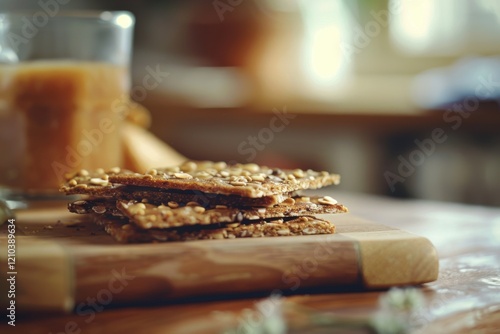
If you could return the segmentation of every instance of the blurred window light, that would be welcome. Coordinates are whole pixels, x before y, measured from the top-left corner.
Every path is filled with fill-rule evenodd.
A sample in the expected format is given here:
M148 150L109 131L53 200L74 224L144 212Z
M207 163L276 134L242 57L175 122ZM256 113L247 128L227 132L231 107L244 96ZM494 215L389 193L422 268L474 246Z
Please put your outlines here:
M314 2L303 0L300 3L302 16L304 24L304 36L302 48L302 63L309 85L319 94L333 95L334 93L332 89L343 82L350 68L349 61L342 51L341 46L349 43L349 12L345 5L343 0L315 0Z
M390 24L390 36L393 43L399 50L409 54L418 55L458 56L473 53L491 54L500 52L500 0L480 0L476 1L462 0L389 0Z
M452 54L456 54L461 47L466 29L466 24L468 0L390 0L389 5L390 11L390 35L393 42L400 50L412 54L433 53L447 55Z
M309 56L308 62L310 66L310 70L316 80L321 81L325 80L326 81L330 80L340 73L339 72L342 63L341 54L336 46L340 44L340 33L338 27L333 25L327 27L321 28L312 35L310 42L311 46L308 50Z
M401 12L397 15L392 15L393 22L394 26L398 28L396 32L398 31L408 39L412 40L418 44L416 47L419 47L421 43L425 41L431 30L431 27L433 23L433 17L435 14L437 3L431 0L423 0L417 3L415 2L410 2L402 0L398 0L393 2L399 2L401 7Z

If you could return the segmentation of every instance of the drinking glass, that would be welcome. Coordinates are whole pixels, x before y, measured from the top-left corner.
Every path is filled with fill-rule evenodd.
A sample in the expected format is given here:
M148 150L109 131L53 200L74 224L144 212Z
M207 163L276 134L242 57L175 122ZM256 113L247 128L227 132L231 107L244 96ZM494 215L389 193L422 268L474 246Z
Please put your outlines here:
M128 98L130 85L129 70L134 22L133 14L126 12L58 12L54 9L42 9L35 13L0 13L0 198L11 204L40 199L57 198L60 194L58 190L66 174L82 169L110 168L122 165L122 154L120 132L122 117L117 106Z

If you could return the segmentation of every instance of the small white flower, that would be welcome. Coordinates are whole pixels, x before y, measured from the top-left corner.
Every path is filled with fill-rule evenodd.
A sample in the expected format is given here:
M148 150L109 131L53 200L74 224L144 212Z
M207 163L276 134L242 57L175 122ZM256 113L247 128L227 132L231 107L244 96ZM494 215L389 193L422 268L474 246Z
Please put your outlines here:
M404 333L408 332L412 325L411 317L416 311L424 306L424 297L421 291L415 288L393 288L379 298L379 310L372 319L371 324L378 333L389 334Z
M282 334L286 333L287 326L283 314L283 309L282 307L283 303L279 295L275 296L272 296L264 300L257 303L256 308L263 316L263 321L261 327L261 334Z
M407 288L403 289L399 288L392 288L385 294L379 299L379 304L382 309L386 309L396 311L411 311L420 308L424 305L424 297L422 293L419 289L413 288Z

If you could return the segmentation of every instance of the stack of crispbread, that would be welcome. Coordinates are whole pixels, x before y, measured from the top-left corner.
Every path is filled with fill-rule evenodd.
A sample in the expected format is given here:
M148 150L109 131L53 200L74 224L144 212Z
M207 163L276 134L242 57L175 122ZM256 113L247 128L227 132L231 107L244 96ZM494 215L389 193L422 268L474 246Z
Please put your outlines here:
M314 217L315 214L348 212L346 208L330 197L302 196L298 192L339 183L339 175L302 169L284 170L251 164L238 164L228 165L223 162L201 161L203 162L188 161L179 166L151 170L144 174L113 168L106 171L101 169L93 171L82 170L68 177L61 190L69 195L78 194L86 197L69 204L69 210L74 213L91 215L118 242L151 242L211 239L326 234L334 233L335 227L331 222Z

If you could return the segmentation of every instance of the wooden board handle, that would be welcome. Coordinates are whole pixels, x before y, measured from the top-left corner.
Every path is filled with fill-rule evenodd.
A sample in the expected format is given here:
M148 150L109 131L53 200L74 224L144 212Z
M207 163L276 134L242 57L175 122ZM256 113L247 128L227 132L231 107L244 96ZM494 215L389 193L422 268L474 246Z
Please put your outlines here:
M71 261L66 251L61 246L54 242L32 238L18 238L16 246L16 262L15 295L16 309L20 312L40 311L45 312L68 312L72 310L74 306L74 280ZM0 264L1 268L7 268L7 259L5 255L8 252L3 252L0 256ZM2 293L2 308L7 304L5 298L6 293ZM0 279L4 282L6 281L6 272L2 271ZM7 291L2 288L2 292Z
M361 270L364 284L368 288L385 288L398 285L415 285L436 280L438 276L439 264L437 253L433 245L428 239L398 230L364 233L346 234L359 242L359 250Z

